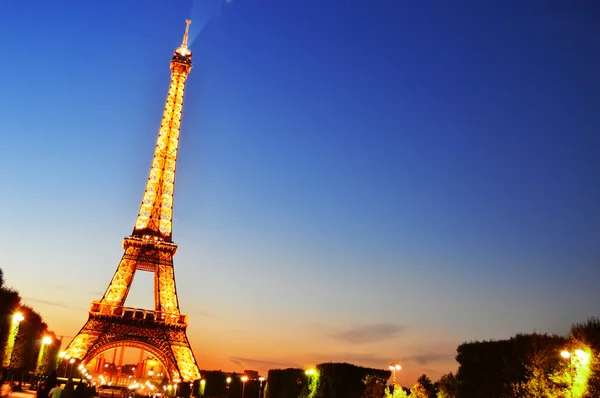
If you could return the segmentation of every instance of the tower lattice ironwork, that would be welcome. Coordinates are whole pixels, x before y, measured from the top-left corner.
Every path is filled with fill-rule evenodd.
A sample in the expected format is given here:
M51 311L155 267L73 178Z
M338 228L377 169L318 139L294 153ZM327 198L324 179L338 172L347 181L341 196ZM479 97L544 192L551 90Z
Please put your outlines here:
M192 66L192 54L188 47L189 20L187 20L183 43L175 51L170 64L171 81L148 180L141 205L132 234L123 241L124 254L110 284L101 300L92 302L88 320L66 349L64 354L86 363L104 351L124 345L141 348L152 354L162 363L173 380L192 381L200 378L200 373L186 334L188 316L180 313L174 276L173 259L178 247L172 242L172 215L175 174L185 83ZM137 270L154 272L154 310L137 309L124 306L135 274Z

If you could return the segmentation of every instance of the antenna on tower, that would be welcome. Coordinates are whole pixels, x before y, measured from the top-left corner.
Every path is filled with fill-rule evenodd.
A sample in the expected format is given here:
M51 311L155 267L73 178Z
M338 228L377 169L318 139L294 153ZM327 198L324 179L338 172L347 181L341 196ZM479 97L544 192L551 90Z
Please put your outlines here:
M188 43L188 39L189 27L191 23L191 20L187 19L189 20L186 20L186 27L185 32L182 43L181 47L183 48L187 48Z

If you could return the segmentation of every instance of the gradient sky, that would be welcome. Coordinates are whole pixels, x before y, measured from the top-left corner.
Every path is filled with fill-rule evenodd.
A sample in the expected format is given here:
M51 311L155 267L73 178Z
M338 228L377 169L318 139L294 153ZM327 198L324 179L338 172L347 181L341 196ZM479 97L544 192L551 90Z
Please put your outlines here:
M3 173L0 263L8 280L60 335L73 336L86 321L89 302L101 298L122 256L121 240L132 231L146 181L169 82L171 53L180 43L186 18L192 17L193 69L187 83L175 195L174 238L180 249L174 260L181 310L190 315L189 336L201 368L239 371L340 361L381 368L398 359L404 366L399 381L408 384L424 371L434 379L456 367L455 349L462 341L508 337L520 332L567 332L572 323L600 314L600 155L600 6L597 2L559 1L258 0L116 1L7 1L0 1L0 110L0 167ZM137 273L127 306L152 308L152 274Z

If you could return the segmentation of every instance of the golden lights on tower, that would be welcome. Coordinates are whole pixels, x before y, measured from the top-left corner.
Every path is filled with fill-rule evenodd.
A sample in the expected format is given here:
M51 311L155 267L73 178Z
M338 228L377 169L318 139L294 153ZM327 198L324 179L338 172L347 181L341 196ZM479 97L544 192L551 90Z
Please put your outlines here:
M181 45L174 52L170 63L171 79L150 171L139 212L131 235L123 240L124 255L102 299L91 303L88 321L69 345L65 354L86 363L108 346L126 341L128 346L145 349L157 358L165 367L172 380L195 380L200 378L200 373L185 332L188 323L187 316L180 313L174 277L173 260L177 247L172 241L172 218L175 175L185 84L192 67L192 53L188 47L190 20L186 20L185 32ZM136 270L154 272L154 310L139 309L124 307Z
M187 77L191 69L191 52L188 48L188 41L190 20L186 20L186 28L181 46L177 48L171 62L172 75L154 156L146 188L138 216L135 224L134 235L147 239L171 241L173 196L175 176L175 170L177 155L185 85Z

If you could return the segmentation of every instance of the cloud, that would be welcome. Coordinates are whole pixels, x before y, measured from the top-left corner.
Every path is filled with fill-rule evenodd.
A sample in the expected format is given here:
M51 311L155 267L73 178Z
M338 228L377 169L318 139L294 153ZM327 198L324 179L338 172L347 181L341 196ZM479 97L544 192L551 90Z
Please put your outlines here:
M61 302L51 301L38 299L27 297L23 297L23 299L27 302L31 302L35 303L48 305L58 307L69 309L81 310L83 308L68 305Z
M442 375L445 373L431 368L424 368L423 371L426 374L431 377L440 378L438 377Z
M424 365L429 363L434 362L451 359L455 358L453 354L437 354L418 354L402 358L401 357L401 361L407 362L412 361L410 362L415 362L420 365Z
M216 318L216 316L205 311L201 310L196 310L195 313L201 316L208 318L212 318L212 319Z
M298 366L298 365L290 363L285 363L279 362L263 359L256 359L240 357L229 357L230 361L236 365L243 368L248 367L248 365L263 366L273 367L280 368L284 368Z
M318 354L313 356L317 362L343 362L354 363L378 367L389 362L390 361L389 357L385 356L376 356L371 354L351 353L337 353L335 354L330 353L326 354Z
M353 363L362 366L369 366L375 368L380 368L390 362L390 356L376 355L368 353L348 353L323 353L312 355L317 363L328 362L344 362ZM421 368L428 374L441 374L440 372L424 366L431 363L446 361L454 359L453 355L449 354L432 353L430 354L419 354L396 358L401 364L410 363L416 364L409 367L413 369Z
M389 324L383 323L381 324L376 324L372 325L355 327L346 331L337 333L332 336L349 344L361 344L377 342L390 339L395 337L406 329L406 326L395 324Z

